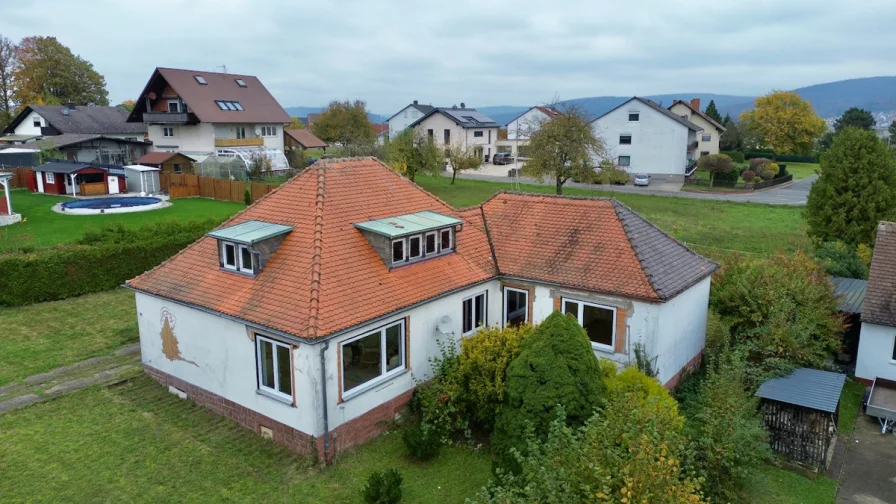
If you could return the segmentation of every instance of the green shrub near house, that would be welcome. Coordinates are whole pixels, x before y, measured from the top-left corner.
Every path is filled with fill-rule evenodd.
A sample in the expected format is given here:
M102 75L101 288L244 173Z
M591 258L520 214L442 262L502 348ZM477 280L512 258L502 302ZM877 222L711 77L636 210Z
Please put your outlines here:
M216 226L216 220L182 222L174 221L162 222L130 230L120 225L97 231L87 231L76 244L64 244L27 253L12 253L0 255L0 305L13 306L64 299L75 296L112 289L132 278L154 267L175 254Z
M744 153L739 151L720 151L720 154L724 154L731 158L734 163L744 163L745 161Z

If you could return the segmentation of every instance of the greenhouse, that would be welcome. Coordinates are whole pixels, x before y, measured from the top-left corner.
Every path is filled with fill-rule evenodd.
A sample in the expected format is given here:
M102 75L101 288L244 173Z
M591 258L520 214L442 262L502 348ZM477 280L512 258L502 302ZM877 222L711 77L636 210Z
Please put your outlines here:
M241 159L248 169L252 160L259 156L263 157L270 161L270 171L276 171L289 170L290 168L286 157L282 151L278 149L274 149L254 147L230 147L226 148L218 148L216 153L217 157L229 157Z

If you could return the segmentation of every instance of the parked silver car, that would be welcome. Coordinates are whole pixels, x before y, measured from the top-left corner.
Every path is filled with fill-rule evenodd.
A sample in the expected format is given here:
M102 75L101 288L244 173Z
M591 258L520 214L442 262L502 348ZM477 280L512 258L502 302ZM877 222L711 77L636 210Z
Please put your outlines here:
M634 182L634 186L648 186L650 178L648 174L640 173L635 175Z

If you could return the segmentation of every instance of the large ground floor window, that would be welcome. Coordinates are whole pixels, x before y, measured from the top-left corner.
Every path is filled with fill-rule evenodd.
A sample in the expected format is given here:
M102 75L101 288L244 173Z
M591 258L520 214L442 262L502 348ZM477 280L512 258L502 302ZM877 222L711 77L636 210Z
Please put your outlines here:
M374 383L391 375L396 374L405 368L405 321L401 320L342 343L341 348L343 394L358 391L364 385Z
M522 325L528 323L528 301L529 291L506 287L504 289L504 323L505 327L513 327Z
M594 348L606 351L614 351L615 341L615 322L616 312L615 308L581 301L563 298L562 303L562 313L573 316L585 330Z
M488 323L486 315L487 311L487 291L462 300L462 331L464 335L469 334Z
M292 401L292 370L289 345L256 335L256 340L258 380L258 386L263 391L277 396Z

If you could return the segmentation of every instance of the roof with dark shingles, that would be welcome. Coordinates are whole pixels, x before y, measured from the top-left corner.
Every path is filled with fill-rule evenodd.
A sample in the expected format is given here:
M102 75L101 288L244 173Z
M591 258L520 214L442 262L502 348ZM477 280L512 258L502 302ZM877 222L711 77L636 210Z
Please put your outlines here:
M883 221L878 224L876 240L862 312L861 319L864 322L896 327L896 223Z
M682 292L715 271L719 267L716 263L697 254L669 235L618 201L614 201L616 212L646 275L660 299L669 299Z
M57 161L52 161L32 168L33 171L38 171L56 173L63 173L68 174L77 172L85 168L94 168L106 171L110 170L109 169L108 165L88 163L86 162L72 162L64 160L59 160Z
M767 380L760 386L755 395L761 398L805 407L830 413L836 412L846 375L844 374L800 367L787 376Z
M67 133L59 135L43 137L35 142L31 142L25 145L37 144L38 145L45 142L49 142L54 147L61 148L89 141L103 139L121 143L136 143L150 145L143 140L131 140L97 134L84 134Z
M866 294L867 284L867 280L848 278L835 277L830 280L835 288L835 294L838 298L838 311L854 314L862 312L862 307Z
M132 133L141 138L146 131L146 125L142 123L127 123L129 112L122 107L98 106L76 106L73 110L65 106L31 105L23 110L4 131L10 133L33 111L38 114L61 133L66 134L127 134Z
M646 105L678 123L694 131L701 131L704 129L672 112L653 101L648 99L635 96L607 112L592 120L592 122L596 121L618 109L634 100Z
M285 129L284 133L306 148L324 148L328 146L328 144L314 135L312 132L307 129Z

